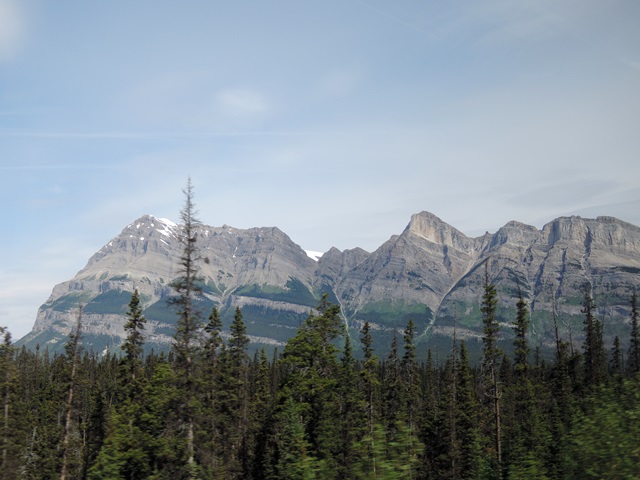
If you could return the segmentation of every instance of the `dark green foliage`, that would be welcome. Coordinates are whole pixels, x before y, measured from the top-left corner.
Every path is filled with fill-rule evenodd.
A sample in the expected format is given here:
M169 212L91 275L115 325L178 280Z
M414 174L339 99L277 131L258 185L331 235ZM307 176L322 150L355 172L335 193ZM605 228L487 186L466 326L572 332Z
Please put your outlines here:
M128 338L121 357L108 353L102 358L82 353L81 330L77 326L68 339L64 355L50 356L46 350L15 350L5 329L0 347L0 418L1 477L6 480L60 478L64 465L67 479L340 479L491 479L540 479L639 478L640 378L623 364L621 341L606 346L611 353L600 385L585 388L587 347L583 355L558 336L554 360L529 362L528 305L520 301L514 320L513 357L502 354L491 339L470 341L483 348L483 362L470 362L468 342L449 342L449 354L441 365L429 351L426 364L418 361L420 347L413 322L408 322L401 338L394 340L383 362L376 359L371 324L364 323L360 332L361 360L356 358L339 310L324 297L317 309L311 312L281 353L269 360L264 349L250 358L243 312L237 308L227 331L216 307L212 308L206 325L191 337L191 366L176 350L168 356L142 353L141 307L135 292L129 306ZM492 336L496 310L490 282L486 282L482 307ZM585 302L585 316L595 308Z
M583 300L583 308L581 311L584 315L584 329L585 337L583 349L584 351L584 384L585 388L592 388L604 382L607 370L606 363L606 352L604 348L603 337L603 327L602 323L596 316L596 305L592 297L590 288L586 285Z
M623 364L622 351L619 337L615 336L613 346L611 350L609 371L611 375L618 378L621 376L623 369Z
M433 313L426 304L411 303L384 301L366 304L363 309L357 312L357 316L360 320L387 326L394 326L398 324L406 324L409 320L413 321L417 329L424 329L433 318Z
M201 297L201 282L198 263L200 256L196 243L198 226L202 225L196 217L191 180L190 178L184 191L185 202L181 212L182 228L179 238L183 248L179 264L179 271L180 275L171 285L176 295L171 302L175 309L178 317L176 331L174 337L173 351L175 355L175 365L178 371L178 378L186 397L177 410L179 424L184 427L187 452L184 469L191 477L199 468L195 456L195 421L199 407L199 398L197 394L196 361L199 351L198 337L201 326L200 312L197 307L197 298Z
M415 325L413 321L409 320L403 335L404 345L404 352L401 363L402 375L402 383L404 392L403 397L404 403L403 407L405 418L407 424L411 435L417 435L419 414L421 410L420 391L418 381L418 366L415 342Z
M46 307L50 308L55 311L65 312L70 311L76 309L80 305L85 303L92 298L88 294L77 292L70 292L50 303L45 304ZM126 306L126 299L125 304Z
M631 298L631 324L630 343L628 355L628 370L633 373L640 373L640 318L638 308L637 293L634 291Z
M528 357L530 349L527 340L527 334L530 321L529 320L529 313L527 304L520 291L519 300L516 306L517 308L517 316L513 326L515 335L514 344L514 361L516 374L520 377L526 376L528 371Z
M466 348L465 342L461 342L456 378L457 382L455 396L457 404L456 409L456 433L459 446L459 472L460 478L467 479L480 478L480 473L484 470L482 449L478 419L478 403L474 390L474 379Z
M493 469L496 475L500 476L502 468L502 432L501 403L502 393L500 377L500 360L503 354L498 347L497 340L499 332L499 325L496 317L497 301L496 288L489 280L487 263L485 266L484 292L481 309L483 317L483 362L482 366L484 375L483 392L485 398L486 416L486 435L493 450L494 460Z
M167 323L170 325L176 324L176 312L170 308L170 301L163 299L161 299L150 305L143 311L143 315L148 319L163 323ZM172 327L161 333L172 335L175 331Z
M566 479L625 479L640 478L640 449L638 441L640 437L640 386L637 379L633 381L626 381L622 387L610 387L601 388L587 401L585 410L577 412L573 423L574 427L568 434L567 445L563 453L568 473Z
M128 373L128 379L132 384L136 383L140 367L140 358L143 352L144 339L143 334L144 327L146 320L142 314L138 290L135 290L131 298L127 315L128 320L124 327L127 337L121 348L124 352L124 364Z
M286 284L284 289L276 287L254 285L243 287L235 292L236 295L243 296L268 299L272 300L292 303L311 307L316 305L317 301L312 292L297 278L290 277Z
M10 332L5 327L0 327L0 405L2 405L2 415L0 419L0 477L5 478L16 478L16 470L18 466L17 457L20 452L21 435L20 428L18 404L16 396L18 384L18 372L13 360L14 351L12 345Z
M483 368L491 375L495 376L502 353L498 347L499 324L496 317L497 303L497 294L495 286L489 281L488 272L485 273L484 290L481 308L483 327L483 336L482 338L484 347L483 354Z
M94 298L83 307L84 314L123 314L127 308L127 304L131 298L131 294L132 293L120 290L107 290Z
M224 441L222 452L222 460L223 466L230 478L245 478L244 472L249 468L246 461L249 454L248 434L249 428L248 416L249 406L249 369L248 365L249 359L246 350L249 340L247 336L241 310L236 308L234 320L231 326L230 337L226 348L221 352L220 361L220 367L217 372L218 377L217 407L214 414L218 415L218 425L220 436Z

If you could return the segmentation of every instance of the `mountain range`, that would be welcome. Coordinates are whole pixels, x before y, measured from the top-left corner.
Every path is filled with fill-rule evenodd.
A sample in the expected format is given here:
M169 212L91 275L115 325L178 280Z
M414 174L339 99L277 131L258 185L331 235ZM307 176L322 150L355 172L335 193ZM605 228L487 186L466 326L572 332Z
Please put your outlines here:
M413 215L406 229L371 253L359 248L340 251L334 247L315 260L277 227L238 229L225 225L221 227L200 226L197 231L203 294L197 305L204 321L214 304L220 309L225 327L231 322L235 308L240 307L253 345L282 346L315 307L324 293L341 306L343 319L354 339L365 321L370 322L379 353L387 350L394 336L401 336L409 318L416 324L419 344L435 349L449 349L454 335L479 350L481 344L482 322L480 310L485 274L497 289L501 337L507 350L512 336L511 323L515 318L515 305L520 294L528 301L531 313L530 344L548 350L555 344L554 312L561 336L579 347L582 341L582 303L585 287L593 292L608 340L619 335L625 345L629 334L630 297L640 285L640 228L609 216L589 220L577 216L556 218L541 229L513 221L496 231L472 239L427 211ZM32 348L45 347L54 352L64 344L82 305L83 343L96 352L118 351L125 334L126 313L132 292L138 288L144 308L147 348L166 349L171 345L177 317L167 302L173 293L170 283L179 275L180 225L147 214L127 226L88 260L87 265L73 279L55 286L49 298L39 309L33 330L17 343Z

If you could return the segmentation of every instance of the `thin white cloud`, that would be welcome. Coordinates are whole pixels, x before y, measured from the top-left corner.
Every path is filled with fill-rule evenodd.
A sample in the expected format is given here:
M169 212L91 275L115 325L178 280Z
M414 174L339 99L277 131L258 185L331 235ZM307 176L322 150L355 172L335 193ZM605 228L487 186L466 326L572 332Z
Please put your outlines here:
M406 20L402 18L396 13L387 8L383 9L363 0L351 0L355 3L371 10L381 17L393 23L395 23L407 29L412 30L432 38L432 33L425 29L418 21L420 17L415 17L410 20Z
M636 72L640 72L640 61L633 60L625 58L620 58L620 60L623 64L636 71Z
M265 115L269 110L269 105L265 97L255 90L243 88L227 88L216 93L215 98L216 104L221 112L234 118L243 119L249 119Z
M342 97L351 94L357 87L360 81L360 74L356 71L352 69L339 69L330 72L320 79L320 92L326 96L335 97Z
M55 283L61 281L57 277L33 271L20 273L0 271L0 301L3 310L0 316L0 326L7 326L15 341L30 332L35 320L38 306L43 304L49 296Z
M19 3L13 0L0 0L0 63L8 62L14 58L19 52L22 47L25 31L25 27L24 14L19 5Z

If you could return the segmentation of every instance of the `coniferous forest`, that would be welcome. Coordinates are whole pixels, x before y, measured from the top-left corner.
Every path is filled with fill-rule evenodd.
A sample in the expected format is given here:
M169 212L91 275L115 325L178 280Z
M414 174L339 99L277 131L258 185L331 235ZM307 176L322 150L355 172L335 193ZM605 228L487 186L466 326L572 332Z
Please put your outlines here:
M126 327L127 337L120 352L101 355L82 349L82 307L63 354L13 349L9 332L2 328L4 341L0 347L0 390L2 405L0 478L5 479L405 479L640 479L640 341L637 296L631 296L630 336L606 346L590 292L585 290L583 305L585 343L575 347L556 335L555 358L546 362L528 345L529 310L522 297L512 322L514 355L507 356L498 348L501 327L496 320L497 292L486 274L482 299L483 355L479 362L471 364L464 341L453 338L447 361L436 363L429 351L426 362L419 362L413 321L396 336L383 359L374 355L374 331L366 322L356 338L348 335L338 307L324 298L283 348L268 357L264 350L251 352L241 309L237 309L229 331L224 333L217 308L203 315L197 311L199 253L197 248L192 190L189 183L182 212L184 253L180 259L181 275L173 284L177 327L171 351L143 355L145 322L137 290L130 299Z

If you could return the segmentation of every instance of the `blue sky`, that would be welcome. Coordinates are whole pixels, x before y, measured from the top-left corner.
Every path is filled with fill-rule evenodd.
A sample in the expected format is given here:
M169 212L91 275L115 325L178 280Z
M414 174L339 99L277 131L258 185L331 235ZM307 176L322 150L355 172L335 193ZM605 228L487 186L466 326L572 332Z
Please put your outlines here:
M177 220L187 179L191 175L201 220L208 225L237 227L278 226L306 250L363 247L371 252L406 226L412 214L427 209L468 235L476 236L516 219L540 227L560 215L611 215L640 226L640 1L590 0L389 1L375 0L154 1L0 0L0 188L3 226L0 271L0 325L7 325L17 339L28 332L54 285L72 278L94 253L131 222L145 213Z

